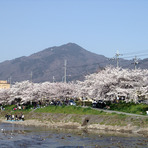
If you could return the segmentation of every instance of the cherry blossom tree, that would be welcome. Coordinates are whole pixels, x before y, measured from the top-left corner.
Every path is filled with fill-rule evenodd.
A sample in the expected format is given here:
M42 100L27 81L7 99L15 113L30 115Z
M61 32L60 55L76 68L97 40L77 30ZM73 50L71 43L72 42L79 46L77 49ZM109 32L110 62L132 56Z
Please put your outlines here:
M97 73L96 73L86 76L84 81L79 81L77 82L80 86L78 90L76 91L79 91L79 95L81 96L85 95L89 97L94 98L98 100L100 99L105 100L111 100L116 98L117 97L122 96L130 101L132 100L136 102L137 101L140 94L144 94L147 95L148 89L148 70L143 70L139 69L135 70L125 69L120 68L106 67L105 69Z
M77 97L75 98L82 97L86 97L98 100L102 99L103 100L114 100L115 98L122 97L126 99L126 101L138 101L139 98L143 97L144 99L148 99L148 70L143 70L139 69L135 70L126 69L110 67L107 67L103 70L86 76L84 81L80 81L67 83L58 82L54 83L47 82L41 83L32 83L29 81L18 82L13 85L10 89L2 90L0 90L0 103L10 103L16 99L16 98L20 98L22 103L25 102L23 103L30 101L48 100L49 101L57 99L70 98Z

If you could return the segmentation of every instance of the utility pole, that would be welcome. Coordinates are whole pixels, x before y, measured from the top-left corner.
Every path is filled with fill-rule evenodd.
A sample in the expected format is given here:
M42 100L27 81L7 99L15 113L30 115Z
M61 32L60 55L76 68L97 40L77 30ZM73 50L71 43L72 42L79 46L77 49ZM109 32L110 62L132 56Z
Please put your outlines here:
M55 77L53 75L53 84L55 81Z
M33 75L32 70L30 74L31 79L31 83L32 83L32 79Z
M120 55L118 49L115 56L117 69L119 66L119 56L123 55L121 53Z
M33 74L32 70L30 74L31 80L31 87L32 91L31 89L32 94L31 92L31 98L30 105L32 105L32 101L33 93L33 85L32 80Z
M64 63L64 82L66 83L67 70L67 60L65 60Z
M138 61L137 56L134 56L136 57L132 60L134 60L134 64L135 70L137 69Z
M8 83L10 84L10 89L11 87L11 81L12 77L10 76L8 79Z
M11 81L12 77L10 76L9 80L10 86L11 89Z

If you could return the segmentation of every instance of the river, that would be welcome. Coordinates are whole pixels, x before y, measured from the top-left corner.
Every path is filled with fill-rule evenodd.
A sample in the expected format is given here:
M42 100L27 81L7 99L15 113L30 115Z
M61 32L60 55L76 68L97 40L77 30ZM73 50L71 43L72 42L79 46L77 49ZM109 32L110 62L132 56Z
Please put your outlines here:
M103 131L94 131L80 130L70 129L72 130L64 129L49 129L41 127L28 126L18 125L6 123L0 123L0 148L120 148L118 147L125 148L147 148L148 146L148 137L145 136L132 134L111 132Z

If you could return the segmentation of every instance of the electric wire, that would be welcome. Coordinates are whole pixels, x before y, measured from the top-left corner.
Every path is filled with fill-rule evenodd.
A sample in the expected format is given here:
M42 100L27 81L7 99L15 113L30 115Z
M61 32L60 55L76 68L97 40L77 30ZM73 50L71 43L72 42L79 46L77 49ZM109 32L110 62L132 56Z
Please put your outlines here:
M95 65L99 66L98 68L100 67L101 69L101 64L103 67L103 63L105 65L113 64L116 60L115 58L113 59L114 58L110 59L112 58L107 58L107 59L101 62L92 63L90 64L86 64L75 66L67 66L68 70L76 69L78 68L82 68L84 69L85 67L85 71L82 72L85 73L86 73L90 70L89 67L94 65L95 67ZM135 53L138 58L148 56L148 50L144 50L142 51L132 52L121 54L123 56L119 56L123 58L119 58L119 60L123 59L124 60L128 59L133 58L135 57ZM62 69L64 66L62 67L60 66L55 69L56 70L51 70L47 69L46 71L43 71L44 75L46 74L50 74L54 72L56 72L60 70L62 71ZM25 77L27 78L28 76L28 79L30 74L24 74L20 76L13 76L13 80L15 77L15 79ZM125 66L128 67L132 64L134 63L132 63Z

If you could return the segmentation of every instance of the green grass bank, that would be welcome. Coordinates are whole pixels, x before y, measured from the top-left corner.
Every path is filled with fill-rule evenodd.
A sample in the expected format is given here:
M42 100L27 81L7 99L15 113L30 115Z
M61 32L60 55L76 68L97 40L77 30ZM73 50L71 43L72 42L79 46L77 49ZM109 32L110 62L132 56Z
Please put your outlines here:
M142 115L146 115L146 111L148 111L148 105L146 104L137 104L133 102L128 102L128 103L121 101L118 103L116 103L110 104L110 110L121 111L121 112L132 113Z
M32 106L25 107L27 108L23 110L15 110L14 112L13 108L16 106L5 106L5 110L1 112L0 116L2 121L6 121L5 116L7 113L10 114L16 114L18 115L22 113L25 115L25 121L23 122L19 122L19 124L32 125L48 126L48 127L52 126L56 127L71 128L80 128L97 129L110 130L114 131L127 132L136 132L148 135L148 117L146 116L144 117L128 116L124 114L108 113L103 111L95 110L94 109L89 107L85 108L77 106L50 106L34 109L32 109Z

